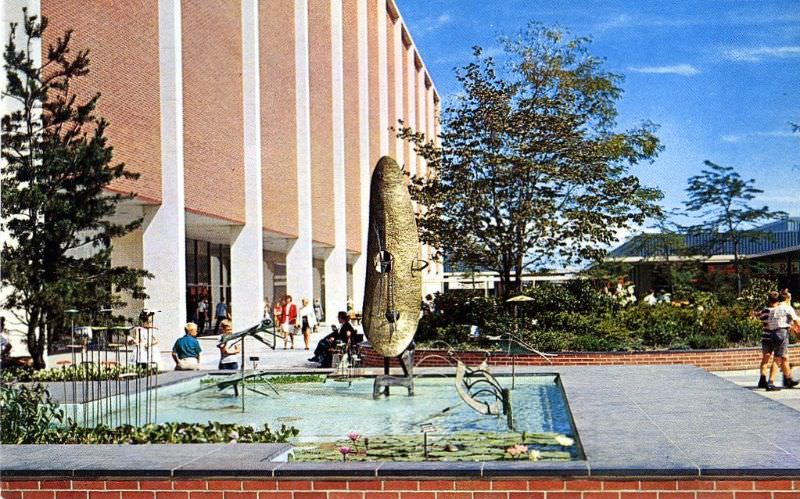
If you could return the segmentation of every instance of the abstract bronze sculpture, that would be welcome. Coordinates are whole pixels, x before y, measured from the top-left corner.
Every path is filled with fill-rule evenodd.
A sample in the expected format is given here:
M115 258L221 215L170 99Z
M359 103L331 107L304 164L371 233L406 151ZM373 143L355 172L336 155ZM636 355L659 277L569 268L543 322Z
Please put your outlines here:
M376 379L375 394L388 393L388 385L405 385L413 395L413 385L411 369L413 362L410 346L417 328L420 310L422 282L419 255L420 244L416 224L414 211L403 170L392 158L384 156L379 161L373 173L371 182L367 253L367 267L363 311L363 325L365 333L373 349L386 358L385 377ZM406 377L399 379L388 376L388 359L399 356Z

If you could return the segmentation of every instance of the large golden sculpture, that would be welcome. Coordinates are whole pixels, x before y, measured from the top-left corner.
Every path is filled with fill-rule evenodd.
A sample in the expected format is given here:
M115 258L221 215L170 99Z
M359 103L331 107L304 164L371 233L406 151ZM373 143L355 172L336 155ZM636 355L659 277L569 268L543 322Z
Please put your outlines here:
M416 331L420 310L422 281L419 254L420 244L415 219L415 215L403 170L392 158L384 156L379 161L372 175L371 185L367 252L367 270L363 309L363 327L373 349L385 357L396 357L402 354L412 341Z

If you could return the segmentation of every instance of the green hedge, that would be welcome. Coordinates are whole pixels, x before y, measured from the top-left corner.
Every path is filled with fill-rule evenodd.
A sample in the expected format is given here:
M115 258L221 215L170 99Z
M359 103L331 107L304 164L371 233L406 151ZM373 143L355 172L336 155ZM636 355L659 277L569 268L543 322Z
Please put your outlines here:
M437 295L431 312L425 314L420 322L416 340L423 346L439 340L455 345L489 348L497 345L488 339L487 335L499 335L509 331L517 332L524 341L541 351L611 351L669 349L705 349L759 345L761 326L744 302L722 306L708 293L697 292L688 303L681 306L670 304L647 305L642 303L624 306L613 297L600 293L587 280L577 280L564 285L542 285L525 292L532 300L514 305L500 303L493 298L476 297L464 292L453 292ZM469 335L469 325L477 325L483 334L476 338Z

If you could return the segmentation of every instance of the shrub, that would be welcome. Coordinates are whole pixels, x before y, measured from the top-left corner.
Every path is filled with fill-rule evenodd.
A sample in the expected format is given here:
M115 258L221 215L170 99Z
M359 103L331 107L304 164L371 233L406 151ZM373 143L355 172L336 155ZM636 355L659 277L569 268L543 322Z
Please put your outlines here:
M296 428L283 425L275 432L266 425L259 429L252 426L211 422L205 424L193 423L175 423L151 424L140 427L125 425L113 428L102 425L92 428L79 427L71 418L65 417L63 410L51 398L49 393L41 384L8 386L4 384L0 389L0 431L0 438L4 444L89 444L94 443L117 444L178 443L227 443L233 441L244 443L261 443L284 442L300 433Z
M443 340L453 345L461 344L468 348L481 347L499 347L481 338L471 338L467 324L479 325L487 334L497 335L510 331L518 331L524 341L539 350L556 352L565 350L596 351L657 349L719 348L759 344L760 324L750 316L750 310L741 303L721 305L716 294L707 291L691 290L684 294L685 305L663 303L651 306L643 303L621 307L613 297L597 292L587 280L577 280L564 285L545 284L526 291L533 301L516 304L520 318L514 321L514 307L499 303L495 299L448 293L437 297L436 303L441 304L436 313L423 318L417 338L421 341Z
M2 443L7 444L32 444L51 443L56 430L57 426L65 422L64 413L56 402L51 399L49 392L41 385L37 384L30 387L23 385L13 387L3 384L0 388L0 428Z

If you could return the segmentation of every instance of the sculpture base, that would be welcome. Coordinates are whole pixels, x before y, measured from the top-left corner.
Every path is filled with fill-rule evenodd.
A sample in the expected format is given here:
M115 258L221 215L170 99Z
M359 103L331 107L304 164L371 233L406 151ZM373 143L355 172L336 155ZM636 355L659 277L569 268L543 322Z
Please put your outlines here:
M414 349L406 349L398 358L400 364L403 371L404 376L394 376L389 374L390 358L384 358L384 374L376 377L373 386L373 398L377 398L383 395L390 396L390 386L398 386L407 388L408 396L414 396L414 386L413 365Z

